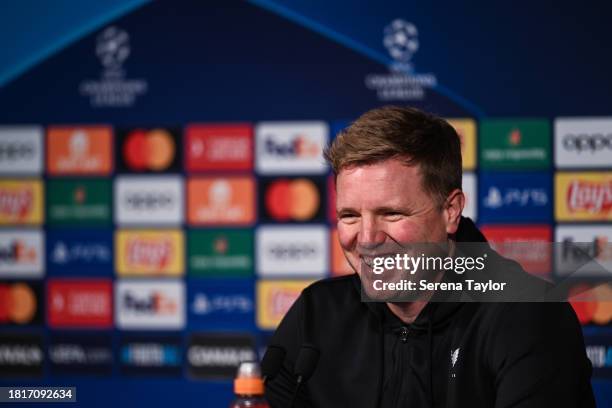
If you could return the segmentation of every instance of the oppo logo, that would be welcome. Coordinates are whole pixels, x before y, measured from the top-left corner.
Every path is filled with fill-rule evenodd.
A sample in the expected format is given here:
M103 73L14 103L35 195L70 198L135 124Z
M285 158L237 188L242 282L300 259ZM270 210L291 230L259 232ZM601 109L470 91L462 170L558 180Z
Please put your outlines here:
M30 159L34 157L35 153L35 149L32 144L20 143L14 143L10 144L0 145L0 160L11 160Z
M576 134L568 133L563 138L563 145L566 150L580 152L587 151L594 152L606 149L612 149L612 133L605 134L601 133L586 134Z
M169 194L149 192L142 192L140 193L134 193L127 195L126 202L131 208L140 210L149 209L147 210L165 209L173 208L174 202L173 197Z
M277 259L290 260L288 259L297 260L316 257L318 254L318 245L310 245L307 243L292 244L288 244L278 244L270 247L269 249L270 253L274 255Z

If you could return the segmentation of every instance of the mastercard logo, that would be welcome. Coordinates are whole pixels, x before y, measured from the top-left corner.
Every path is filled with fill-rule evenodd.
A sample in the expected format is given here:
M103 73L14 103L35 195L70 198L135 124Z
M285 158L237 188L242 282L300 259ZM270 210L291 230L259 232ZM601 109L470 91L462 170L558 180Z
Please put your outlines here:
M602 285L590 290L578 287L569 293L575 293L569 300L581 324L585 325L587 324L608 325L612 320L612 288L608 285ZM595 299L590 301L584 301L589 299Z
M0 323L26 324L32 321L36 313L37 307L37 301L36 296L33 291L28 285L21 283L13 284L0 284Z
M172 136L168 131L163 129L143 130L139 129L131 132L127 135L123 145L123 157L127 166L133 170L138 171L162 171L170 167L175 157L176 151L176 144Z
M267 188L265 195L265 206L270 217L278 221L307 221L314 217L317 213L320 207L321 200L319 191L316 185L311 180L304 178L291 179L284 179L277 180L271 183Z

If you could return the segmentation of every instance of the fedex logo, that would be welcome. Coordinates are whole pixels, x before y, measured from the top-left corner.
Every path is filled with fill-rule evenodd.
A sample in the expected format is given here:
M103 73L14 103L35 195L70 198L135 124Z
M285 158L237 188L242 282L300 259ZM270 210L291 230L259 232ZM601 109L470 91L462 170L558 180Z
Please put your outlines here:
M261 174L269 175L278 174L321 174L327 172L327 166L322 157L323 148L327 144L329 131L327 125L323 122L262 122L255 129L256 145L256 169Z
M116 320L120 329L182 329L185 324L185 290L184 283L179 281L118 281L115 288L116 310Z
M298 134L291 140L286 143L283 143L276 140L269 134L265 139L265 147L267 153L280 156L305 158L308 157L315 157L321 153L321 150L319 145L311 141L304 135Z

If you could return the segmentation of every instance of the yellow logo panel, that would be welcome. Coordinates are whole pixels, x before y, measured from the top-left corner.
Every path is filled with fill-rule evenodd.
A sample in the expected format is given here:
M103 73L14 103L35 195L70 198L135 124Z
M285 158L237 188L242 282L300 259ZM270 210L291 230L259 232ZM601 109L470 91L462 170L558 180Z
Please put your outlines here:
M557 221L612 221L612 172L563 172L555 174L555 216Z
M267 330L271 330L275 329L303 289L313 282L312 280L278 281L267 280L269 281L258 281L256 290L257 298L257 324L260 329Z
M116 255L115 259L117 274L121 276L179 276L184 274L184 234L179 230L123 230L115 232L115 247Z
M473 119L465 118L460 119L446 119L449 124L454 127L461 140L463 170L474 170L476 166L477 148L476 123Z
M41 180L0 180L0 225L37 225L43 223L44 214L43 193L43 185Z

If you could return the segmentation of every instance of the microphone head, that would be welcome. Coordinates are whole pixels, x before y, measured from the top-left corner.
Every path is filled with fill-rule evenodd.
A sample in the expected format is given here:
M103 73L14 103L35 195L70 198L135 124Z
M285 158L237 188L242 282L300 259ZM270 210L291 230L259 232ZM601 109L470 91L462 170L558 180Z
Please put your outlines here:
M294 372L295 376L301 377L302 381L303 382L307 381L313 374L318 362L320 354L319 350L314 345L304 344L300 349L297 357Z
M268 381L274 378L279 371L282 365L286 355L286 351L283 347L276 345L270 345L267 349L263 357L261 364L261 369L263 377Z

